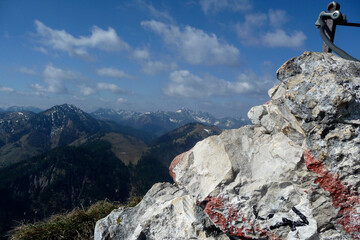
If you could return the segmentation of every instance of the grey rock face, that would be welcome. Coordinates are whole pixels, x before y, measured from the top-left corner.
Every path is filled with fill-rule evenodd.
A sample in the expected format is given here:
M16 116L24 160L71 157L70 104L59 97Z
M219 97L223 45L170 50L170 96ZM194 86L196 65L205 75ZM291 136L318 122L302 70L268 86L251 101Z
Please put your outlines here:
M226 239L225 234L231 239L360 239L360 134L360 63L346 60L331 54L306 52L304 54L288 61L276 72L280 83L269 90L271 100L263 105L252 108L248 115L254 125L226 131L220 135L210 137L200 142L191 150L176 157L170 167L170 172L174 179L176 185L164 184L155 185L144 198L143 202L133 209L120 209L98 222L95 231L97 239L106 239L104 236L112 236L108 239L141 239L139 231L148 239L206 239L210 237L217 239ZM211 223L222 232L209 236ZM111 220L114 216L123 219L119 224ZM181 201L182 208L175 208Z
M158 183L151 188L139 205L133 208L122 208L115 210L105 218L97 222L94 239L176 239L209 239L207 240L218 239L225 240L229 239L226 235L213 226L200 207L193 202L190 196L176 186L166 183Z

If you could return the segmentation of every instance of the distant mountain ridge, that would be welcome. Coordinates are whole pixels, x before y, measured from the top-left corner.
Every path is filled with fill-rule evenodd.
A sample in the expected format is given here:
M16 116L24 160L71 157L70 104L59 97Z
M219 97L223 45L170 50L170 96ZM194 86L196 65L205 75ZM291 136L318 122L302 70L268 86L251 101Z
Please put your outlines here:
M87 137L99 131L101 127L101 123L76 107L65 104L59 106L55 106L47 110L37 114L32 112L21 111L17 112L4 112L0 113L0 167L2 167L23 160L41 153L55 147L68 145L79 139Z
M110 122L101 121L94 118L87 113L72 105L65 104L58 105L37 114L32 112L23 111L15 112L0 112L0 168L26 159L32 157L56 147L70 145L80 145L89 138L95 135L104 134L107 132L112 132L135 136L140 139L151 141L153 137L140 131L126 127Z
M116 111L112 109L105 109L101 108L91 113L92 116L100 120L108 120L116 122L120 124L153 133L158 136L166 133L182 126L188 123L198 122L207 125L213 125L223 129L227 129L238 128L249 123L248 119L241 119L228 117L220 118L216 118L209 113L198 111L194 111L184 108L178 110L173 112L169 111L159 111L142 113L122 110Z
M139 112L124 110L117 110L104 108L100 108L95 111L88 113L91 116L96 119L103 121L111 121L124 126L144 131L150 134L158 137L168 132L183 126L189 123L201 123L207 125L213 125L218 127L221 129L232 129L237 128L251 123L247 118L239 118L229 117L217 118L207 112L198 111L194 111L186 108L182 108L176 111L161 111L147 112L143 113ZM0 109L0 112L28 112L39 113L49 111L48 109L44 111L35 107L13 106L6 109ZM57 106L71 106L73 105L66 104ZM82 113L86 112L79 109ZM73 106L75 108L79 108Z
M30 106L10 106L12 107L4 108L0 108L0 112L8 111L9 112L27 111L37 113L39 113L43 111L44 110L36 107Z

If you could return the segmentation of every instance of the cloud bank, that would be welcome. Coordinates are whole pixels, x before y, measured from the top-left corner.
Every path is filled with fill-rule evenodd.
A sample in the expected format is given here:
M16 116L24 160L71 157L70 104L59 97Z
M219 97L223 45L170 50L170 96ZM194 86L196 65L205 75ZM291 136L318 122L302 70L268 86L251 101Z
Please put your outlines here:
M245 46L255 46L274 47L278 47L299 48L304 46L307 38L305 34L301 31L297 30L292 31L291 33L287 32L283 29L283 25L288 21L288 17L286 12L282 10L277 9L277 10L270 9L267 14L263 13L253 13L245 15L245 21L240 23L236 24L236 32L241 42Z
M240 74L235 81L229 81L222 79L220 79L210 75L206 75L202 77L196 75L187 70L181 70L179 71L175 71L170 74L169 81L163 91L166 95L171 96L178 97L197 98L215 96L226 96L238 94L254 94L261 93L270 86L273 86L274 80L268 77L260 77L252 73L248 74Z
M43 80L46 85L46 86L38 84L39 83L33 84L31 85L31 89L32 88L38 92L47 92L52 93L63 94L68 92L68 90L65 84L66 81L71 80L79 80L83 77L78 73L73 71L56 68L50 64L45 67L45 68L42 74Z
M108 77L112 78L123 79L133 79L134 77L130 75L125 73L124 71L113 68L100 68L96 70L96 73L100 76Z
M92 59L89 53L89 49L97 49L108 52L126 50L130 49L129 45L119 37L114 29L110 27L106 30L100 28L94 25L91 31L91 36L83 36L75 37L68 33L64 30L59 30L53 29L47 26L39 20L35 20L36 33L39 38L39 42L43 45L52 48L52 49L67 52L70 56L74 56L89 60Z
M235 65L238 63L239 55L239 50L234 46L219 38L214 34L207 34L202 30L187 26L182 29L175 25L166 24L153 20L151 21L144 21L140 24L145 28L153 31L161 36L166 44L171 47L176 49L177 52L189 63L195 65L203 64L206 65Z
M249 0L200 0L200 4L202 9L205 14L214 14L224 10L234 11L235 12L240 11L244 11L248 10L252 8L252 6Z

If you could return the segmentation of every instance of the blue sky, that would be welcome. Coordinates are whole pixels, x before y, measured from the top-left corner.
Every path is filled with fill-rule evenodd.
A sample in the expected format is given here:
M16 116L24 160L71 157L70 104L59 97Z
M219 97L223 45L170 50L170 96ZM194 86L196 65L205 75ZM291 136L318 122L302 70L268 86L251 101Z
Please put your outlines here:
M181 107L209 112L217 116L244 117L252 106L268 101L267 90L276 83L276 71L285 61L306 51L321 51L322 41L314 24L320 12L325 9L329 1L290 1L281 0L265 1L237 0L191 0L151 1L147 0L119 1L44 1L0 0L0 109L12 106L35 106L45 109L57 104L70 103L90 112L100 107L138 111L175 110ZM335 43L360 59L360 29L338 26ZM339 1L342 12L346 14L349 22L360 22L360 1Z

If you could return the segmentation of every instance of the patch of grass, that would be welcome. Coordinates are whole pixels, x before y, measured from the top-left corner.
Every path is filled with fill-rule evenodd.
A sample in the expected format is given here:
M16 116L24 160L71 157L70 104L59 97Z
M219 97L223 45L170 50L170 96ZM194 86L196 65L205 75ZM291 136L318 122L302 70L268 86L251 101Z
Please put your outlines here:
M85 240L93 239L94 230L96 221L108 215L113 210L119 207L121 205L107 201L100 201L89 207L87 210L83 209L75 209L68 213L55 215L44 221L37 222L32 224L22 224L16 227L10 234L10 240L62 240L66 239L81 240Z
M134 207L139 203L140 203L143 198L144 197L138 196L133 196L129 197L127 204L127 207Z

